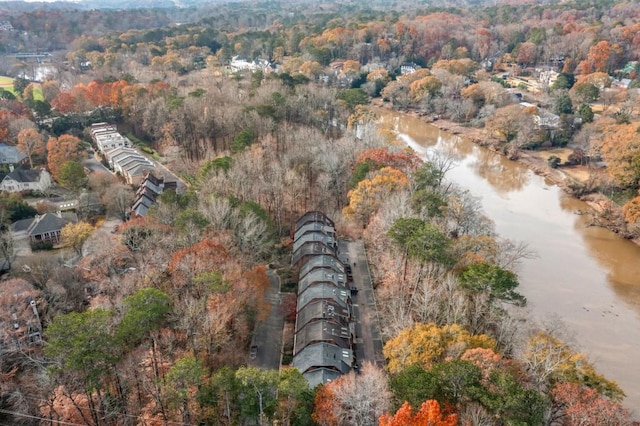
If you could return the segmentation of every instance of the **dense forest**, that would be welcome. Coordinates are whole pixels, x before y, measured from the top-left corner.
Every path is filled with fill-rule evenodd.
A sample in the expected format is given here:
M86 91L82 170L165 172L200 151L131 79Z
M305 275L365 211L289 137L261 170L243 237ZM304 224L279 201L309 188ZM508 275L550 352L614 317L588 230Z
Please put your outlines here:
M527 151L566 147L567 158L548 158L549 168L578 165L591 172L586 179L569 182L571 194L606 194L610 203L601 220L628 238L640 237L640 109L640 9L633 1L495 2L397 2L231 2L181 8L87 10L70 5L0 8L0 73L11 78L11 84L0 86L0 140L24 153L29 168L46 167L59 185L79 199L77 226L65 229L63 247L15 258L10 223L47 212L46 203L28 204L29 194L1 194L0 256L14 262L0 284L0 424L147 425L199 424L382 425L632 425L632 414L622 406L624 390L601 374L555 322L540 324L524 317L525 298L518 292L517 263L531 255L526 245L501 238L472 195L448 181L449 157L420 158L377 124L370 101L470 130L483 129L481 143L516 160ZM280 370L258 369L249 358L255 327L278 308L289 322L295 318L295 302L274 306L266 295L272 279L282 280L282 292L296 293L290 265L293 227L298 216L317 209L332 217L341 238L365 241L380 319L385 364L364 363L358 371L313 389L283 355ZM79 166L91 148L90 124L112 122L140 149L165 165L187 184L186 192L165 191L146 217L130 218L109 232L94 232L106 216L126 219L136 190L109 173L90 173ZM36 61L19 55L30 52L48 52Z

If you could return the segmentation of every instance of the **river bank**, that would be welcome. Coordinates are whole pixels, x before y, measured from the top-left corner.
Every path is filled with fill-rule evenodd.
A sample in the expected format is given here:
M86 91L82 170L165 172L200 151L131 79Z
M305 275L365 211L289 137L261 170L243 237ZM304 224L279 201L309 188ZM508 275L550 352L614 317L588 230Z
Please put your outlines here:
M617 382L627 395L623 405L634 412L640 405L640 370L630 369L640 349L640 247L601 226L592 226L594 214L592 208L584 202L566 193L550 179L533 172L523 161L512 161L466 136L462 130L454 136L448 131L443 131L418 114L399 113L390 108L380 108L375 111L382 129L395 136L398 142L410 147L423 158L435 153L443 153L456 159L456 164L447 171L447 180L477 197L483 212L494 224L496 234L511 241L525 243L535 256L523 260L517 267L520 291L527 299L527 318L544 325L561 326L577 350L593 360L598 371L609 379ZM545 153L540 156L544 160L549 156Z
M577 179L564 171L563 167L553 168L548 165L546 160L534 151L520 150L515 158L508 158L525 166L536 174L543 177L557 186L570 196L582 201L591 207L592 212L577 211L576 214L591 214L590 226L603 227L640 246L640 236L634 236L625 222L622 207L605 195L599 192L576 193L576 189L585 185L588 178L581 180ZM483 128L469 127L446 119L436 118L418 112L414 110L404 110L403 113L417 118L441 130L481 146L503 156L508 157L495 147L501 142ZM395 110L388 102L379 101L372 103L377 107L381 107L386 109Z

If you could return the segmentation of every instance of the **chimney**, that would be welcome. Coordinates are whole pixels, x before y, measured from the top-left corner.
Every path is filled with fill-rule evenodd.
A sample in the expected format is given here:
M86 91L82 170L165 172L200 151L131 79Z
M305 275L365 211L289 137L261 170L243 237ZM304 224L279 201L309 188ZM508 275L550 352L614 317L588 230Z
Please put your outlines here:
M14 171L14 167L13 164L9 164L9 168L10 172L13 172Z

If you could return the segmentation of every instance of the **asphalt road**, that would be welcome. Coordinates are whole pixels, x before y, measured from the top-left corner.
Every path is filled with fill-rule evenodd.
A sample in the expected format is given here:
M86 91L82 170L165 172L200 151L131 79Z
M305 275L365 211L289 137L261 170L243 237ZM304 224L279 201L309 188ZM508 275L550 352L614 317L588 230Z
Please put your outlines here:
M87 158L82 161L82 165L93 172L97 172L112 173L109 169L102 164L95 156L95 154Z
M257 346L256 358L252 359L247 352L248 363L249 365L265 369L274 369L279 370L283 343L282 341L284 322L284 316L280 311L280 304L282 300L282 296L280 292L280 278L275 271L268 269L267 272L270 282L270 287L265 296L271 307L270 315L266 320L257 324L252 344Z
M340 253L346 253L352 268L354 284L358 290L357 294L352 296L352 300L356 325L355 351L358 364L360 367L363 361L371 361L381 367L386 363L382 351L383 343L381 339L379 318L369 269L364 244L362 240L356 241L339 241Z

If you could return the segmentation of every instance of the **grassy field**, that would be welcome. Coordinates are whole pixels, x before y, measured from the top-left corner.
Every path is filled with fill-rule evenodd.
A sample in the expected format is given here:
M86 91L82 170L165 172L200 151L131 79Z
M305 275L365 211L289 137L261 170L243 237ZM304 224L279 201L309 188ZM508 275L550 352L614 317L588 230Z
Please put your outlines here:
M7 91L12 93L15 97L15 94L13 86L13 78L5 76L0 76L0 88Z
M0 88L10 92L15 96L17 96L14 89L13 84L14 79L10 77L4 76L0 76ZM42 101L44 99L40 83L35 83L33 94L34 96L34 100L38 100Z

